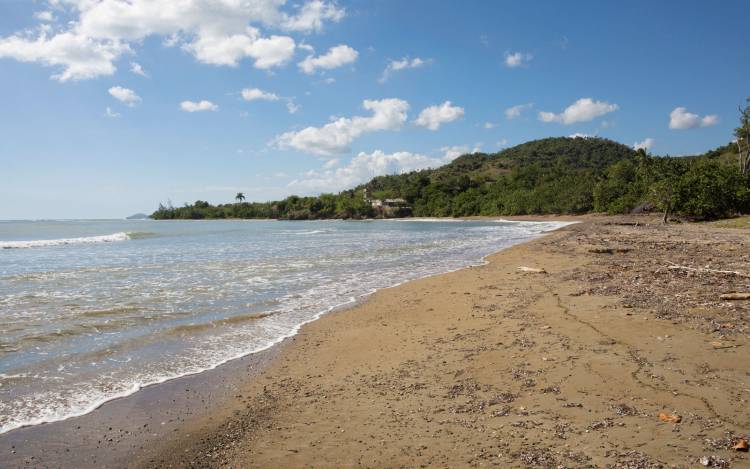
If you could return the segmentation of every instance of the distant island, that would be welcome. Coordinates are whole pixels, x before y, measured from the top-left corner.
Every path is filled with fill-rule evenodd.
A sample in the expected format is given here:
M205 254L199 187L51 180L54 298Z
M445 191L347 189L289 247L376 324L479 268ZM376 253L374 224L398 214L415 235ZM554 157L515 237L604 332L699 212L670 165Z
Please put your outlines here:
M125 218L128 220L139 220L148 219L150 216L146 214L142 213L136 213Z
M589 137L564 137L535 140L493 154L477 153L463 155L442 167L394 175L379 176L364 184L337 194L327 193L312 197L291 196L279 201L263 202L245 202L244 194L238 192L235 203L213 205L201 200L179 207L161 205L151 216L155 220L176 219L265 218L292 220L387 218L412 216L425 217L501 216L535 214L581 214L592 212L616 214L659 210L666 221L671 213L694 219L716 219L750 211L750 180L748 173L750 158L750 98L747 106L740 110L740 126L735 131L736 140L706 153L693 156L653 156L643 149L636 150L608 139Z

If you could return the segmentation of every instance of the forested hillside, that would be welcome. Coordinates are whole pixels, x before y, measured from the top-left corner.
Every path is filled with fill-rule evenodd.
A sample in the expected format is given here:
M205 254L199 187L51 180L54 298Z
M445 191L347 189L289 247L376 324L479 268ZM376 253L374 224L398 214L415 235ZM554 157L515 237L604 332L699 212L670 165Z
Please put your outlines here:
M477 153L460 156L445 166L402 174L376 177L367 183L341 193L307 197L292 196L280 201L260 203L239 202L214 206L202 201L180 207L160 207L151 217L158 219L241 218L314 219L329 218L366 218L382 216L382 212L372 207L364 198L364 189L372 199L404 198L411 209L411 215L423 217L467 216L482 215L488 216L534 214L578 214L590 212L626 213L632 211L654 210L677 213L694 218L710 219L748 211L750 204L747 175L738 169L737 156L729 145L695 157L656 157L610 140L599 138L574 138L560 137L532 141L492 154Z

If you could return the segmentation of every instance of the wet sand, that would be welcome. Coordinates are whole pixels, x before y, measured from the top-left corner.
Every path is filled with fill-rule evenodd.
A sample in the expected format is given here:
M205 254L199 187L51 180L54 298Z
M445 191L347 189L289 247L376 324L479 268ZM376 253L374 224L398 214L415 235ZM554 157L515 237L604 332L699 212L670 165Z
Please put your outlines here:
M0 456L13 455L0 465L64 466L155 467L631 467L749 467L748 454L731 448L750 432L750 374L748 332L749 302L722 299L721 294L750 291L750 231L691 224L660 226L654 218L586 218L584 222L488 257L489 264L415 281L378 292L356 308L333 313L305 326L298 335L266 353L233 362L216 370L150 388L77 419L20 430L0 437Z
M748 361L748 302L721 299L721 293L750 290L749 231L713 228L709 225L658 225L653 218L590 220L491 256L487 265L424 279L375 293L364 305L328 316L307 326L256 379L248 379L236 398L209 419L195 419L183 430L192 436L164 443L158 457L142 462L143 466L312 467L682 467L748 467L747 453L731 448L750 433L750 365Z

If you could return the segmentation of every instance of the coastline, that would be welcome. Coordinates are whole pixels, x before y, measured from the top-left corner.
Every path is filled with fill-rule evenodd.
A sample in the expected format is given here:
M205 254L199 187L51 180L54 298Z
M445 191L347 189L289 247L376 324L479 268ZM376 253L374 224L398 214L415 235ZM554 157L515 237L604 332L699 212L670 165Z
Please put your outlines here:
M330 314L304 327L256 379L247 379L234 400L210 417L189 422L189 436L162 443L155 457L138 461L140 467L301 467L404 466L475 467L492 464L507 467L692 467L703 458L716 467L742 466L748 462L746 455L731 448L750 431L744 378L750 371L742 349L747 346L747 304L722 302L715 293L743 287L744 279L710 272L686 275L679 269L659 268L668 261L705 265L706 260L735 269L744 263L729 248L745 242L745 234L696 225L660 226L655 218L592 218L489 256L487 264L414 281L378 292L354 308ZM518 267L541 269L545 272L523 271Z
M242 382L260 373L305 326L327 315L356 308L379 291L398 287L416 280L437 276L485 264L493 252L476 263L448 271L439 272L415 279L405 280L384 288L372 291L316 314L314 318L299 325L295 332L262 349L228 359L210 368L142 386L130 393L109 399L80 414L17 428L0 435L0 454L8 454L8 466L35 464L118 467L131 462L133 449L138 449L140 454L150 454L154 446L153 441L162 439L180 430L186 420L208 415L234 397L232 393ZM520 221L573 221L576 217L567 217L541 216L537 217L523 217L517 220L495 217L447 218L452 221L477 220ZM183 388L193 396L189 400L179 392ZM406 218L406 222L422 219ZM202 403L197 407L194 403L197 399Z
M644 286L635 293L616 289L623 279L608 274L610 269L627 264L633 273L641 263L655 260L650 244L670 243L681 251L667 250L672 260L694 254L696 263L706 256L723 265L712 248L722 249L745 234L693 225L661 227L639 217L637 228L629 218L587 217L583 224L571 225L488 256L485 264L411 281L378 291L355 305L326 314L272 348L222 365L214 370L146 388L131 396L110 402L84 417L12 431L13 442L0 436L0 449L9 468L23 465L96 467L273 466L472 466L503 464L512 467L591 467L631 464L691 466L702 456L743 464L748 459L727 447L734 437L750 432L740 381L750 372L742 351L747 343L746 316L722 317L746 310L711 311L712 317L665 315ZM680 424L659 423L658 413L665 409L681 416ZM616 246L612 254L592 253L591 246ZM733 324L732 328L705 330L708 323ZM546 273L518 271L521 266L544 269ZM707 233L718 237L710 244L703 239ZM717 349L709 344L719 341L727 347ZM706 287L691 284L699 294ZM692 311L700 305L683 303Z

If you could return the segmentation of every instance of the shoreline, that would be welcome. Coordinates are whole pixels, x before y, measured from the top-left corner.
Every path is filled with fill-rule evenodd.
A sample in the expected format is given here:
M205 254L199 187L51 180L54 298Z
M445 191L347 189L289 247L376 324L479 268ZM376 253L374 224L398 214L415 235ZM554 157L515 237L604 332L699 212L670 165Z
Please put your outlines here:
M696 225L662 226L647 218L608 217L577 224L488 256L489 264L417 280L375 293L364 303L308 324L256 378L246 380L235 398L210 417L188 423L189 435L163 443L154 456L139 461L135 467L281 467L425 466L470 467L498 464L505 467L692 467L704 458L717 468L748 464L747 456L731 447L750 432L750 414L743 382L750 372L742 347L748 347L747 304L714 300L716 291L738 290L744 283L740 277L710 273L687 275L678 270L659 268L668 261L705 266L706 259L739 270L744 261L731 253L729 247L743 244L745 234ZM520 271L523 266L541 270Z
M487 256L485 264L410 281L378 291L351 307L334 311L302 327L298 334L263 352L235 360L216 369L147 388L82 417L13 431L14 442L0 437L0 451L7 466L146 467L205 467L404 466L475 467L498 464L507 467L693 467L703 457L716 467L744 467L748 456L731 448L750 431L746 378L750 373L746 357L750 312L746 302L719 302L716 292L743 291L744 277L666 269L663 265L713 265L723 270L746 271L745 258L733 252L746 245L748 230L725 230L703 225L661 225L642 217L601 217L570 225ZM660 422L661 412L679 422ZM522 272L518 266L544 270Z
M166 417L175 411L195 418L194 413L188 402L179 402L174 398L169 406L177 409L156 408L176 394L175 390L183 386L197 394L211 395L217 389L210 383L215 377L223 381L224 392L239 385L233 380L226 380L227 376L243 368L252 369L251 376L259 374L287 344L292 342L304 327L329 315L349 311L367 302L375 294L413 282L489 264L488 258L519 244L513 244L486 255L477 262L453 269L401 281L392 285L370 291L348 301L317 313L313 318L298 325L292 334L282 337L265 347L223 361L207 369L161 380L144 385L126 394L110 398L81 413L54 420L20 426L0 434L0 454L9 454L9 464L21 465L40 460L40 453L56 452L55 464L65 463L80 465L86 463L117 467L128 458L133 448L137 447L142 450L168 431L181 431L174 425L170 425L158 432L145 435L146 431L137 432L142 422L148 428L149 422L160 416ZM414 218L392 219L396 221L468 221L475 220L561 222L577 223L577 217L534 216L530 217L509 217L515 219L492 217L449 218L444 219L428 218ZM104 436L104 446L110 446L105 455L89 454L83 459L70 448L92 449L91 444L96 439L96 450L100 449L103 444L97 433ZM126 412L131 412L135 409L138 415L134 421L116 428L110 424ZM568 224L532 237L520 243L525 244L565 228ZM204 408L200 414L208 414L213 407L222 405L214 403ZM112 431L118 432L117 442L107 433ZM227 393L222 399L230 399ZM167 418L170 423L176 420ZM164 420L160 425L167 425Z

